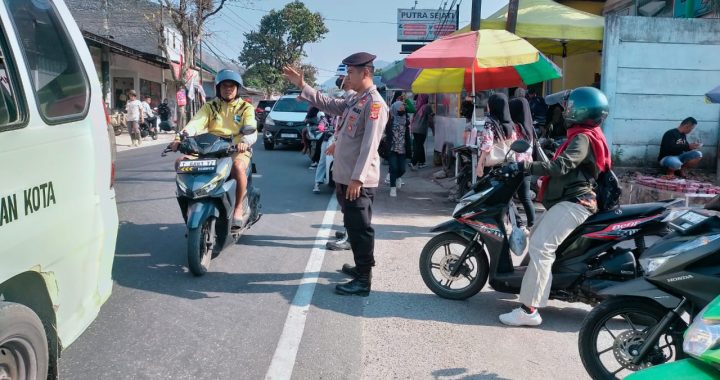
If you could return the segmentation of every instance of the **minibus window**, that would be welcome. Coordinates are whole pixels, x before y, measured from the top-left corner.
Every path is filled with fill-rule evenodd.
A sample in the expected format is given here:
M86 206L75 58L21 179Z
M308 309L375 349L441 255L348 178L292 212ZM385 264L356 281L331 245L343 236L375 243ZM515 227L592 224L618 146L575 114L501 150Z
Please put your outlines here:
M37 99L40 113L48 122L65 120L69 118L73 119L86 114L88 108L89 92L88 80L71 39L51 1L47 0L5 0L16 32L19 37Z

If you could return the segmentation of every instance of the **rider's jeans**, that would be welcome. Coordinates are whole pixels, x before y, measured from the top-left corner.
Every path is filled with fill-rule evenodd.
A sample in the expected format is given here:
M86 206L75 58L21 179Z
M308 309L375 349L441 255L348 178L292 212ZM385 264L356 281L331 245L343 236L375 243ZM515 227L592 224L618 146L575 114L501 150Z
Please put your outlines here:
M530 236L529 245L529 251L530 261L522 282L519 301L525 305L531 307L545 307L548 300L552 282L552 266L555 260L555 253L557 248L570 234L573 230L584 222L592 213L580 204L569 202L560 202L552 207L543 214L535 225Z
M315 183L320 184L325 182L326 168L326 155L325 151L329 144L327 141L323 141L320 150L320 158L317 165L315 173Z

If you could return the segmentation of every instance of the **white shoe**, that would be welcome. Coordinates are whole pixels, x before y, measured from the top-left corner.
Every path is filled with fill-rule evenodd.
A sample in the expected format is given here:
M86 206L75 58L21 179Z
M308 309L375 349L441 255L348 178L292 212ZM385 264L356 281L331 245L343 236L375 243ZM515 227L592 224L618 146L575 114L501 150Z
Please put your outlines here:
M400 178L399 177L396 181L396 185L397 189L401 189L402 186L405 185L404 181Z
M319 185L317 182L314 186L312 191L315 193L319 193L320 191Z
M542 319L536 309L532 314L529 314L522 309L523 308L518 307L510 312L499 316L500 321L505 325L514 326L537 326L542 323Z
M396 187L391 187L390 190L390 197L396 197L397 195L397 191Z
M428 165L424 163L420 164L419 164L415 167L418 169L426 168Z

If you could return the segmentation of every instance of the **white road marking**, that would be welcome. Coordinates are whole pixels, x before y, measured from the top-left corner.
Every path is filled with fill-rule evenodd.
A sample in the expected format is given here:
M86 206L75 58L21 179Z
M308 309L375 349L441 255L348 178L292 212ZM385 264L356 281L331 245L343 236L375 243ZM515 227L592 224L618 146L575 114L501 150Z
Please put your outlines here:
M323 218L322 224L316 236L315 245L312 251L296 294L291 304L283 330L269 368L264 379L271 380L281 380L290 379L293 371L297 354L303 334L309 308L319 276L326 251L325 244L330 234L338 204L336 199L333 195L329 202Z

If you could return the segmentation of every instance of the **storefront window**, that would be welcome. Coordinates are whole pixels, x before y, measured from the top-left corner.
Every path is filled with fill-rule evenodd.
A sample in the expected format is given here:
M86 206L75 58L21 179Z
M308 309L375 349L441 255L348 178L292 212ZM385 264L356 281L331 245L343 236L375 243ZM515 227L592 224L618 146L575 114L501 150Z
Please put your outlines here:
M145 96L151 96L153 105L156 105L160 103L162 99L161 87L160 83L147 80L143 79L140 79L140 96L144 99Z

